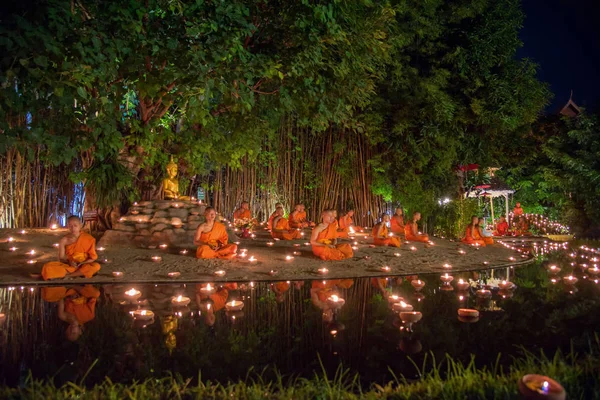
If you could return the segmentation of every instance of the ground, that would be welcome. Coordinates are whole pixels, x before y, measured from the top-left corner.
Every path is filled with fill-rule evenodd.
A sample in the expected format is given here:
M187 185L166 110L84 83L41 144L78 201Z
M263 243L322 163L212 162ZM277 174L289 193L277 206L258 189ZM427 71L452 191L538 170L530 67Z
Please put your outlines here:
M256 239L238 239L230 236L230 240L239 242L239 249L248 249L246 258L230 261L214 260L199 260L195 258L195 248L189 248L186 255L179 254L181 248L145 249L112 245L98 252L102 267L98 275L89 280L77 278L69 283L88 281L94 283L137 282L173 282L166 274L173 271L182 273L176 280L188 282L267 280L289 280L322 279L317 270L324 267L328 269L327 278L402 275L410 275L422 273L445 272L444 264L452 264L452 271L464 271L513 265L528 262L532 259L498 244L478 249L441 238L432 238L434 245L427 248L421 243L402 244L401 248L370 247L373 238L358 236L350 242L356 241L358 248L351 259L336 262L322 261L313 255L310 246L305 245L311 232L306 231L304 240L286 242L272 240L267 230L256 231ZM19 230L2 229L0 233L0 284L56 284L56 280L47 282L30 277L30 273L39 273L44 263L57 260L57 249L53 246L67 230L27 229L24 234ZM222 278L215 278L215 270L224 270L227 274ZM112 271L123 271L123 278L113 278ZM156 263L150 258L156 255L162 256L162 261ZM379 270L384 266L390 266L390 272ZM258 260L253 263L247 259L252 255ZM287 255L294 256L292 260L286 261ZM17 247L16 251L9 251L9 247ZM267 242L274 242L274 246L268 247ZM29 264L28 260L36 260L35 264ZM35 249L35 255L26 254ZM9 237L14 238L13 242L8 242ZM272 269L277 275L270 275ZM460 253L461 248L466 254Z

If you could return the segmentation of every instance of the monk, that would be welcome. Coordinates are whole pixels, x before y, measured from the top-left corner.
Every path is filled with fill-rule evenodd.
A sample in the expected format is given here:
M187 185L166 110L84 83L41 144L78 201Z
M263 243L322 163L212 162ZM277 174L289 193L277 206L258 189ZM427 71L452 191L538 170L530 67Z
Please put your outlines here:
M488 230L487 229L485 225L485 219L479 216L478 221L478 226L479 232L481 237L485 240L489 238L492 238L493 234L493 233ZM487 243L487 240L486 243L489 244L493 244L493 240L492 239L491 243Z
M494 233L495 236L506 236L509 232L509 227L505 217L501 216L497 225L496 224L496 229Z
M95 262L98 257L96 253L95 246L96 240L90 235L81 231L82 225L81 220L76 216L70 216L67 220L67 227L70 232L59 241L58 252L58 261L54 261L44 264L41 274L43 279L46 280L70 277L81 277L90 278L98 272L101 268L99 263Z
M275 210L270 216L267 223L267 227L270 231L272 229L273 225L273 220L277 214L277 208L282 207L283 207L282 203L276 203L275 208Z
M301 232L297 229L291 229L287 219L283 217L284 211L282 207L278 207L276 210L276 216L273 221L273 227L271 231L272 237L282 240L292 240L301 238Z
M348 244L337 244L337 232L333 223L333 214L327 210L322 213L322 223L321 223L313 229L310 242L312 246L313 255L314 254L323 260L341 260L353 257L352 247Z
M216 210L212 207L207 207L204 214L206 221L197 228L194 238L194 244L199 246L196 253L197 258L211 258L232 259L236 257L237 245L228 243L228 237L225 226L221 223L215 221L216 215Z
M418 222L421 218L421 214L418 212L414 212L412 221L406 223L404 231L405 233L405 239L409 241L428 242L429 239L427 234L420 234L418 230Z
M403 212L402 208L399 207L395 209L395 214L391 217L390 222L390 228L393 234L404 235L405 233L405 226L403 216Z
M523 215L523 208L521 206L520 202L517 202L515 207L513 211L514 216L519 216Z
M400 247L400 240L396 237L390 237L388 231L387 224L390 220L390 216L387 214L383 214L381 218L381 222L375 225L372 230L372 234L374 239L374 244L377 246L381 246Z
M314 223L307 220L307 216L304 204L296 204L294 211L290 214L289 219L289 223L291 228L298 228L303 229L309 227L314 227Z
M521 215L518 226L518 231L520 235L527 236L531 235L531 233L529 230L529 224L528 219Z
M493 238L485 238L481 236L478 223L480 219L476 216L472 216L471 224L467 225L465 232L465 235L461 241L466 244L473 245L487 246L485 244L493 244Z
M353 220L352 218L354 214L354 210L350 209L345 214L340 217L339 222L338 234L338 238L349 238L350 228L353 224Z
M58 315L59 319L68 323L66 330L66 338L70 341L77 341L83 332L83 325L95 318L95 307L97 299L100 295L100 291L91 285L84 285L86 286L73 288L59 287L48 287L42 288L42 298L48 302L58 302Z
M234 225L237 219L238 220L246 220L244 219L250 220L251 218L251 213L249 209L249 203L246 201L242 201L240 208L234 211L233 218L234 216Z

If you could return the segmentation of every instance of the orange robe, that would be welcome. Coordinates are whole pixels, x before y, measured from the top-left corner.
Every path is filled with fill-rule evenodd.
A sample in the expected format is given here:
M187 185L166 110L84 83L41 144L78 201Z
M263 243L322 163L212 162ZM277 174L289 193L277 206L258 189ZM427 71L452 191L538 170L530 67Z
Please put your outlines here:
M96 300L100 295L100 291L91 285L85 285L79 292L74 289L68 289L65 287L48 287L42 288L42 298L48 302L56 302L69 296L78 294L81 296L73 299L69 298L65 299L65 311L75 316L78 322L82 325L94 319L95 317L95 310Z
M313 254L324 260L341 260L353 257L353 252L350 244L337 244L334 249L326 246L312 246ZM328 245L332 244L337 237L337 229L333 223L328 225L325 229L318 234L317 239L318 242Z
M307 223L307 216L306 212L292 212L289 217L289 224L291 228L303 228L303 226L302 225Z
M418 234L417 231L417 224L414 222L408 222L410 223L406 223L404 228L406 240L410 241L427 242L429 241L428 235L424 234Z
M508 234L509 227L507 222L505 221L497 224L496 230L497 231L493 233L497 236L504 236Z
M99 263L95 262L84 264L78 267L73 267L69 264L58 261L51 261L43 265L41 274L44 280L63 278L69 273L72 273L78 270L81 271L86 278L90 278L98 272L101 268ZM75 243L65 246L65 254L68 260L78 263L90 259L97 259L95 247L96 240L89 234L82 232Z
M251 219L251 215L250 210L240 208L234 212L234 221L237 219Z
M405 225L402 216L399 216L393 215L390 220L390 228L393 233L403 235L405 234Z
M377 233L382 223L379 223L374 226L372 230L372 234L374 238L374 244L377 246L383 246L400 247L400 240L396 237L389 237L388 234L389 234L387 226L384 223L382 229L381 236L377 236Z
M311 289L318 289L317 294L320 301L325 302L332 294L336 293L335 287L339 288L348 289L354 284L354 280L350 279L336 279L332 280L328 280L324 281L318 280L313 280L311 283Z
M523 208L521 207L515 207L513 211L514 216L519 216L523 215Z
M267 227L270 231L272 228L272 223L274 219L276 216L276 212L273 212L269 218L267 223Z
M290 240L299 239L301 236L301 232L295 229L290 229L288 221L282 217L278 219L275 228L271 232L272 237L282 240Z
M470 225L468 225L465 232L465 236L462 240L463 243L470 244L478 244L481 246L486 246L486 244L493 244L493 239L491 238L482 237L479 232L479 228L475 228Z
M339 238L349 238L350 227L353 223L352 218L347 215L343 215L339 220L339 227L337 231L338 237Z
M196 258L213 258L232 259L236 256L237 246L234 244L228 244L228 237L225 226L221 223L215 221L212 230L209 232L203 232L200 239L204 244L199 246L196 253Z

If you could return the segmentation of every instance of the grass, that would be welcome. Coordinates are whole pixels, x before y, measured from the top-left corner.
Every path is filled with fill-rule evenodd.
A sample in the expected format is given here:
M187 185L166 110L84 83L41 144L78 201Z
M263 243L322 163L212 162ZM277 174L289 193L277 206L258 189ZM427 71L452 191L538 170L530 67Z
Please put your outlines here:
M585 354L576 354L573 350L568 354L556 353L551 359L542 354L536 355L523 350L523 356L515 360L507 371L497 364L493 367L477 369L474 358L466 365L447 357L443 360L435 360L432 356L426 357L422 365L414 365L421 376L420 380L410 382L403 377L398 377L384 386L374 384L368 388L361 387L359 378L340 366L333 377L328 377L324 371L310 379L300 378L286 378L278 374L275 381L267 382L262 379L262 374L250 375L243 381L224 383L204 382L200 376L196 379L177 377L168 377L127 384L115 383L107 379L103 383L87 388L83 381L56 387L53 383L29 378L21 388L0 387L0 398L7 399L164 399L168 398L181 399L360 399L518 399L517 382L524 374L535 373L551 376L563 385L570 399L600 399L600 341L597 335Z

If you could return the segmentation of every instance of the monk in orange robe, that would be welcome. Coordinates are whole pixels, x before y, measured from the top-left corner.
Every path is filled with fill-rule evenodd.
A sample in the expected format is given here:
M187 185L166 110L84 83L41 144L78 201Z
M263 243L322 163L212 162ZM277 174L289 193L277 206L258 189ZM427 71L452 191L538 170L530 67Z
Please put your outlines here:
M90 235L81 231L82 225L81 220L76 216L70 216L67 221L67 227L70 232L59 241L58 252L58 261L54 261L44 264L41 274L43 279L46 280L70 277L81 277L90 278L100 270L100 264L95 262L98 257L96 253L95 246L96 240Z
M277 215L277 208L282 207L284 206L280 203L276 203L275 208L276 208L275 210L270 216L267 223L267 227L270 231L272 229L273 225L273 220Z
M197 307L201 309L205 316L205 324L211 327L214 326L216 319L215 313L224 308L227 302L230 289L226 286L228 285L216 287L212 285L214 289L211 294L201 290L207 287L208 284L196 284L196 292L195 294Z
M322 223L321 223L313 229L310 242L312 246L313 255L314 254L323 260L341 260L353 257L352 247L348 244L337 244L337 231L332 223L333 221L333 216L332 212L327 210L322 213Z
M381 218L381 222L375 225L372 230L372 234L374 239L374 244L377 246L381 246L400 247L400 240L396 237L390 237L388 231L387 224L390 220L390 216L387 214L383 214Z
M402 236L406 235L405 234L405 226L403 216L403 212L402 208L398 207L395 211L395 214L391 216L390 223L390 229L393 233Z
M472 216L472 220L470 224L466 228L464 237L461 241L466 244L475 245L486 246L487 242L483 236L480 233L478 222L479 222L479 218L476 216ZM492 242L488 244L493 244L493 238L488 238Z
M418 222L421 218L421 214L418 212L413 213L413 219L405 224L405 230L404 228L405 236L406 240L411 241L425 242L425 243L429 241L428 235L424 234L420 234L418 230Z
M68 323L66 330L66 336L69 341L75 341L81 336L83 325L95 318L95 307L97 299L100 295L100 291L91 285L75 288L57 287L48 287L42 288L42 298L48 302L58 302L58 315L59 319Z
M521 206L520 202L517 202L515 207L513 211L514 216L519 216L523 215L524 211L522 207Z
M304 204L297 204L294 211L290 214L289 219L289 223L291 228L298 228L302 229L306 228L310 226L314 226L314 223L307 220L307 216Z
M279 303L283 302L284 298L284 294L289 290L291 286L289 281L281 281L275 283L271 285L271 287L275 295L275 300Z
M250 237L251 231L253 227L258 222L254 219L252 219L251 213L249 209L249 203L246 201L242 201L240 208L234 211L233 217L234 225L241 228L242 233L242 237L246 238Z
M273 228L271 232L272 237L282 240L292 240L301 238L301 232L297 229L291 229L287 220L283 216L284 211L282 207L278 207L276 211L276 216L273 222Z
M212 207L208 207L205 211L206 222L198 226L194 239L194 244L199 246L196 253L196 258L211 258L232 259L236 257L237 245L228 243L228 237L225 226L221 223L216 221L216 210Z
M495 236L506 236L509 232L509 227L505 217L501 216L498 223L496 226L496 229L494 233Z
M350 228L353 224L353 220L352 218L354 214L354 210L348 210L345 214L340 217L339 222L338 234L338 238L349 238Z

